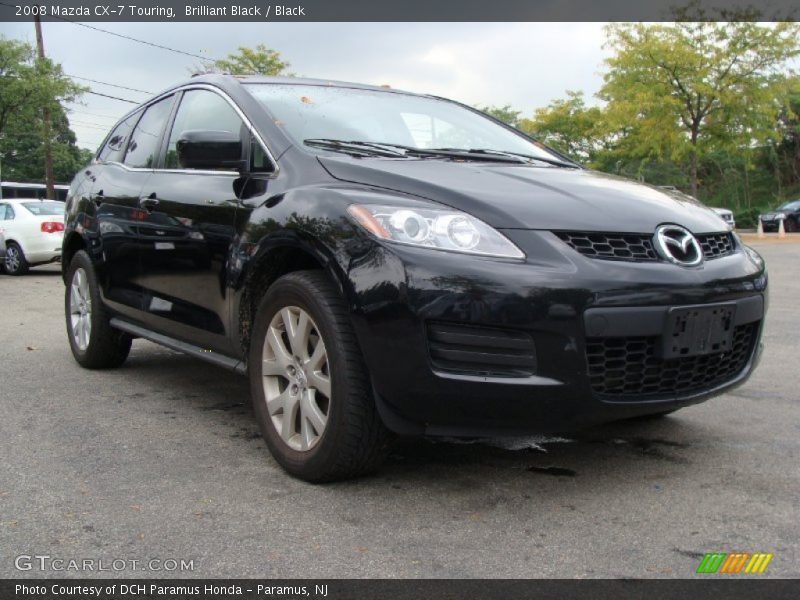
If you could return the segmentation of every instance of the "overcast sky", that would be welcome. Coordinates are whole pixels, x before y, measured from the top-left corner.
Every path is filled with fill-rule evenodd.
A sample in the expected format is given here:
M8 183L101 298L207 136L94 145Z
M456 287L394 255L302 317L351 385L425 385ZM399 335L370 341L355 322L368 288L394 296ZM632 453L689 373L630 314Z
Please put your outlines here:
M204 56L221 58L240 47L262 43L276 50L291 63L291 72L301 76L389 85L393 87L445 96L470 104L510 105L527 115L573 88L592 96L601 86L604 33L600 23L171 23L116 23L94 23L100 28ZM119 38L70 23L43 23L45 50L52 59L61 63L67 74L155 92L187 77L196 59ZM75 106L70 118L80 145L94 149L117 117L128 111L133 105L86 94L82 106ZM35 42L33 23L0 23L0 35ZM83 81L96 91L139 101L147 99L148 95Z

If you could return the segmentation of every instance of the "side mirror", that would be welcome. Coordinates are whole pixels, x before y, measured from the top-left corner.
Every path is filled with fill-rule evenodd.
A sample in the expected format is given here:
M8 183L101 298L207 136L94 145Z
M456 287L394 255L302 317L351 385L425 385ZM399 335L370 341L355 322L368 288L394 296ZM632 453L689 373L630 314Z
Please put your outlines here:
M214 170L219 169L240 169L244 166L242 141L239 134L226 131L206 130L189 130L182 133L176 144L176 150L179 164L181 168Z

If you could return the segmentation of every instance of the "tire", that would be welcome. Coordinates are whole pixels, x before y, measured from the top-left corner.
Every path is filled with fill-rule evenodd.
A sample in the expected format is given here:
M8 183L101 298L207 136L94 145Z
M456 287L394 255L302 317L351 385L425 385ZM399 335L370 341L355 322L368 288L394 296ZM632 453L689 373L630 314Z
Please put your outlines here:
M91 260L85 251L80 250L73 256L67 272L65 298L65 313L67 334L71 350L75 359L82 367L90 369L101 369L118 367L124 363L130 351L132 339L129 335L111 327L109 323L110 319L103 304L95 271Z
M266 443L277 462L290 474L306 481L317 483L351 478L376 470L389 451L392 436L380 419L373 399L369 377L349 319L348 310L338 290L322 271L298 271L282 277L272 284L259 304L254 324L249 355L249 375L254 411ZM287 318L296 334L294 346L287 332ZM288 403L291 420L284 419ZM267 396L272 400L268 409Z
M797 228L797 223L792 219L787 218L784 222L784 226L785 232L789 233L793 233L797 231L798 227Z
M13 276L20 276L26 274L30 268L21 248L17 243L12 241L13 242L7 242L6 249L6 256L4 260L4 269L7 274Z

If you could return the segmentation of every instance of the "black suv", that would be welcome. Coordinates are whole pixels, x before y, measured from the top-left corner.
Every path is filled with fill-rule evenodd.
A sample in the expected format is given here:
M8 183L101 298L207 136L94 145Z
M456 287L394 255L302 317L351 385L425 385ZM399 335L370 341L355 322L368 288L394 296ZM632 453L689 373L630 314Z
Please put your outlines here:
M68 340L76 360L86 368L122 365L136 336L249 375L255 413L270 450L288 472L314 482L357 475L378 466L394 433L474 436L569 430L611 420L671 412L744 382L756 364L766 304L767 275L761 256L743 245L716 214L690 198L585 169L545 146L469 107L444 99L361 85L292 79L201 76L165 91L123 118L107 137L93 161L74 180L69 193L63 255Z
M784 228L786 232L795 232L800 231L800 200L793 200L780 206L772 212L768 212L759 216L764 231L778 231L782 220L784 224Z

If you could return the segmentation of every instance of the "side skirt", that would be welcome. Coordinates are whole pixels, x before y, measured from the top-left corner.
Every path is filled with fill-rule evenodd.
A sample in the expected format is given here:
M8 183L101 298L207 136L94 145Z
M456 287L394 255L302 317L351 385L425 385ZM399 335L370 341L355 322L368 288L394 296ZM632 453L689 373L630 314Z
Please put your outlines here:
M150 341L171 349L214 364L241 374L246 374L246 366L244 362L210 350L205 349L155 332L115 317L110 320L110 326L130 334Z

